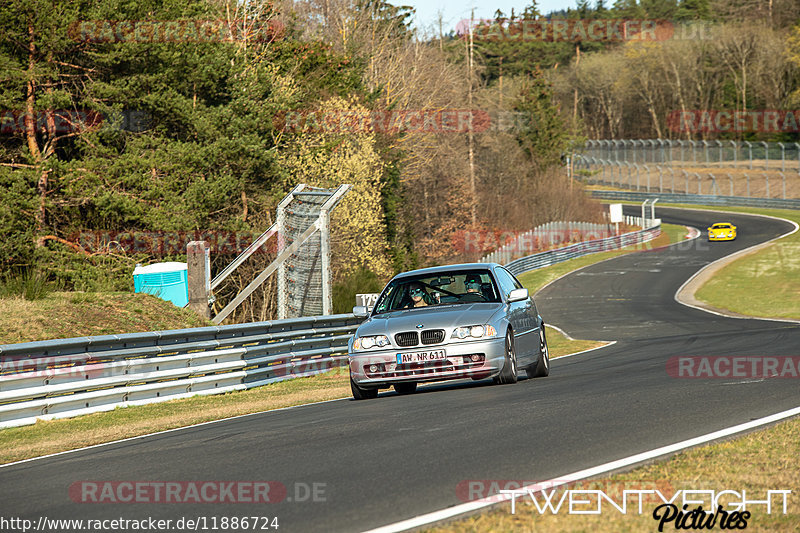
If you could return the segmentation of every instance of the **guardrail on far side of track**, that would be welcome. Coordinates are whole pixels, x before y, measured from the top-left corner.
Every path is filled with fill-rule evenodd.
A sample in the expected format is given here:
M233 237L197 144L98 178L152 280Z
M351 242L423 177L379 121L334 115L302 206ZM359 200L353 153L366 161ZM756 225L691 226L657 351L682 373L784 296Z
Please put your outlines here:
M647 242L659 236L661 232L661 219L648 220L645 228L641 230L627 233L617 236L586 241L516 259L506 264L505 268L515 275L519 275L525 272L541 268L589 254L618 249L635 244ZM637 223L642 223L640 218Z

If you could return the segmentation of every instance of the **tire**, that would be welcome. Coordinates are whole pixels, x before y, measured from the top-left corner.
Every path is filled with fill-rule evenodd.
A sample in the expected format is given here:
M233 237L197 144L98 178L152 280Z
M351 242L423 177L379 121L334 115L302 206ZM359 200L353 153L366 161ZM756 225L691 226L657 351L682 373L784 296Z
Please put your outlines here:
M404 395L413 394L416 390L417 386L417 382L400 382L394 384L394 388L398 395Z
M540 331L540 353L541 355L536 365L526 368L526 373L529 378L541 377L545 377L549 375L550 367L549 350L547 344L545 332L544 323L542 323Z
M356 385L351 376L350 382L352 395L355 400L373 399L377 397L378 393L378 387L370 388L363 388Z
M512 384L517 382L517 362L514 344L513 330L509 329L506 335L506 340L505 344L506 350L504 367L498 376L494 378L495 383L500 384Z

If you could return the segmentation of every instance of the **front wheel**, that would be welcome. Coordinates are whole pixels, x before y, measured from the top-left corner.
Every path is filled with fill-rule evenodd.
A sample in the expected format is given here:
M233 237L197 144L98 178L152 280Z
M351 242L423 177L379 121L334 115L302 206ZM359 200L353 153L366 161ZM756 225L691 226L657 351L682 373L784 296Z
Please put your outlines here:
M505 346L506 349L505 362L503 369L499 375L494 378L495 383L500 384L512 384L517 382L517 362L514 344L513 332L509 329L507 332Z
M526 373L529 378L540 377L545 377L549 375L550 368L549 351L546 340L544 324L541 325L540 332L540 355L538 363L534 366L526 367Z
M356 385L351 376L350 382L352 395L355 400L372 399L376 398L378 394L378 387L368 388L363 388Z

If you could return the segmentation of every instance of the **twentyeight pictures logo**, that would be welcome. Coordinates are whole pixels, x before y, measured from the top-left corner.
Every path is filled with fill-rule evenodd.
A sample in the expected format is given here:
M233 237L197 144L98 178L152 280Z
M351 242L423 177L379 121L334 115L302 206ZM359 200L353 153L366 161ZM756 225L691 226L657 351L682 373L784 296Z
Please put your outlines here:
M662 532L667 529L713 529L718 526L721 530L746 528L754 510L768 514L789 514L789 498L793 491L780 489L757 491L703 488L681 489L665 492L659 485L639 488L624 488L619 495L619 486L613 487L616 494L610 493L602 486L588 490L553 486L548 481L514 489L503 489L498 492L511 500L511 514L516 514L518 503L524 503L538 514L599 515L604 513L650 515L657 523L657 531Z

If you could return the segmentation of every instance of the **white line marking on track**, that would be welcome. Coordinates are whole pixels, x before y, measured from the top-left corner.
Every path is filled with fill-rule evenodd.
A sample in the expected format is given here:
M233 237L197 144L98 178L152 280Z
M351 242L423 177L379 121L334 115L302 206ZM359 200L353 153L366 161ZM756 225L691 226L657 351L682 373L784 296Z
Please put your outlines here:
M571 341L577 340L573 338L568 334L568 333L559 327L545 322L545 326L553 329L557 331L563 335L566 338Z
M566 484L624 468L710 442L792 417L800 415L800 406L792 409L673 444L637 454L601 465L516 489L520 491L539 490L543 487L554 488ZM364 533L395 533L430 525L447 520L510 500L510 495L494 495L476 501L458 505L370 530Z

